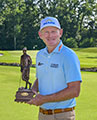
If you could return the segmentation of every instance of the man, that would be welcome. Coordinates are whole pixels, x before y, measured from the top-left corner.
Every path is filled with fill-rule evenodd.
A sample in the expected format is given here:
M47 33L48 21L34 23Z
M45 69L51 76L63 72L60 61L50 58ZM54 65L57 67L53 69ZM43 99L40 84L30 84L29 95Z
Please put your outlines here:
M27 85L29 84L29 90L31 87L31 82L30 84L29 80L30 66L32 65L32 61L30 56L25 52L27 52L27 48L25 46L23 49L23 55L21 56L20 63L22 75L22 81L23 79L26 83L25 89L27 89Z
M39 33L40 38L41 38L46 45L46 48L43 49L38 52L36 59L36 76L37 78L33 85L32 90L35 94L36 96L28 102L28 104L32 104L38 106L39 106L39 120L75 120L75 109L74 111L76 104L75 97L78 97L80 92L81 75L80 70L80 63L77 56L76 55L71 49L63 45L62 41L60 39L62 35L63 31L61 28L59 21L56 18L52 17L45 17L41 22Z

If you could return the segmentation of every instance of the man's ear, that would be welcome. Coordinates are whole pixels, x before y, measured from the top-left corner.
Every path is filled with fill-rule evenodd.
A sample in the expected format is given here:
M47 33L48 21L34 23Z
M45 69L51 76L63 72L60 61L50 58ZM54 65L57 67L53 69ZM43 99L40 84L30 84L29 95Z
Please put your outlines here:
M42 39L42 34L40 30L38 33L38 34L41 39Z
M60 29L60 37L62 37L63 33L63 29Z

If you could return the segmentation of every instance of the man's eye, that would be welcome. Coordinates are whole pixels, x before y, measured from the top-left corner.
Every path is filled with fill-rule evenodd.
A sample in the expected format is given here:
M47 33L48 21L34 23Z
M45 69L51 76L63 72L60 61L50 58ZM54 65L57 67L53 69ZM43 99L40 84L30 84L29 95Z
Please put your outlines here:
M48 34L48 31L47 31L45 32L44 33L44 34Z
M55 33L55 31L52 31L52 33Z
M56 31L52 31L53 34L57 32Z

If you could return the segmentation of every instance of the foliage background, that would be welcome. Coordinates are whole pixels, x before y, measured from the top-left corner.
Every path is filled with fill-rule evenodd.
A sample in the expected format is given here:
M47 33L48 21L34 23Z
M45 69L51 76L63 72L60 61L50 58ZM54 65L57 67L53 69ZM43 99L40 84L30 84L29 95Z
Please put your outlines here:
M43 18L47 16L53 16L57 18L58 18L64 31L62 39L63 43L69 47L81 48L86 47L96 47L97 45L97 1L95 0L46 0L0 0L0 49L3 50L19 50L23 48L25 46L29 49L40 49L44 47L45 46L43 42L39 39L38 34L39 27L40 21Z

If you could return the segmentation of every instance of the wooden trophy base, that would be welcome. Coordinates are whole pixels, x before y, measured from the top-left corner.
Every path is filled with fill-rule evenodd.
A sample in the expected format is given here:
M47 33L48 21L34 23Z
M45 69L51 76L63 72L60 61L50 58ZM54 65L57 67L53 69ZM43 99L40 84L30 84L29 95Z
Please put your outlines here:
M17 102L21 102L22 103L23 102L27 102L32 99L34 94L33 93L31 90L22 88L19 88L18 91L17 90L15 97L17 98L13 101Z

